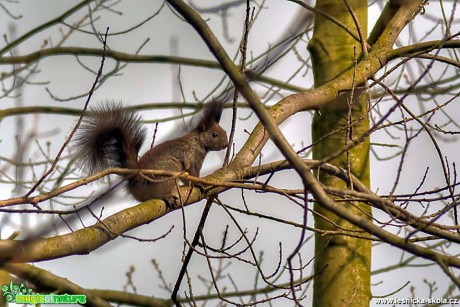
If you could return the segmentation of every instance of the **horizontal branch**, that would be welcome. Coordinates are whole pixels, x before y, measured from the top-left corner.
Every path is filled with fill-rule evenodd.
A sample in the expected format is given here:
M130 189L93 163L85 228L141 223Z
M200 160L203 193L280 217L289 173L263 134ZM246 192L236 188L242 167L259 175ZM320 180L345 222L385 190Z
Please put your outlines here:
M111 59L122 62L137 63L161 63L187 65L201 67L220 69L220 65L216 61L204 60L174 56L158 55L145 55L131 54L113 50L107 50L104 56L108 59ZM101 49L78 47L54 47L36 51L23 56L10 56L0 57L0 65L25 64L29 64L50 56L61 56L65 55L82 56L92 56L101 58L103 53Z
M434 50L441 49L445 49L460 48L460 40L451 40L447 41L435 40L436 41L431 41L418 43L411 45L395 49L389 52L389 60L393 60L402 57L408 57L413 56L416 54L421 54L430 52Z
M39 261L62 257L74 254L87 254L92 251L132 229L151 222L170 212L162 200L150 200L117 213L89 227L65 235L42 239L20 241L0 240L0 261L20 262L25 261ZM166 175L183 180L193 182L202 186L215 187L204 194L211 194L220 193L230 188L238 188L277 193L284 195L290 192L286 190L281 190L258 184L246 184L238 181L293 168L285 160L236 170L229 169L223 170L204 178L197 178L184 173L149 170L142 170L142 174ZM352 176L353 186L357 191L344 190L341 194L358 197L395 218L411 226L415 229L455 242L460 242L460 237L456 233L441 229L442 225L424 220L397 206L390 201L382 198L371 191L361 182L356 177ZM47 193L29 198L19 197L0 201L0 206L9 206L28 203L35 205L64 193L100 179L111 174L122 174L126 175L138 173L139 170L112 168L80 180ZM331 164L315 160L304 160L303 163L310 168L317 168L339 178L349 184L347 171ZM191 189L185 187L181 192L188 201L184 206L190 205L199 201L205 197L198 188ZM323 187L327 193L338 193L333 188ZM215 180L225 176L229 181ZM41 213L38 209L35 213ZM216 176L219 172L221 176Z
M0 120L7 117L12 116L34 114L56 114L74 116L80 116L82 111L80 108L73 108L53 106L28 106L26 107L16 107L0 109ZM173 102L155 102L153 103L146 103L126 106L126 110L135 111L162 109L188 109L198 111L204 108L204 104L196 103L187 103L181 102L177 103ZM246 108L249 106L245 103L238 103L238 108ZM232 108L232 104L226 104L223 108ZM186 116L189 114L185 114L182 116Z
M147 63L170 64L183 65L206 68L213 69L221 69L220 64L215 61L166 55L147 55L131 54L113 50L106 50L105 57L119 62L130 63ZM82 56L87 56L102 57L103 50L99 49L78 47L54 47L41 50L20 56L10 56L0 57L0 65L30 64L45 58L55 56L59 56L72 55L77 57ZM280 88L294 92L305 91L305 88L285 83L252 71L248 69L244 73L249 80L255 80L280 87Z

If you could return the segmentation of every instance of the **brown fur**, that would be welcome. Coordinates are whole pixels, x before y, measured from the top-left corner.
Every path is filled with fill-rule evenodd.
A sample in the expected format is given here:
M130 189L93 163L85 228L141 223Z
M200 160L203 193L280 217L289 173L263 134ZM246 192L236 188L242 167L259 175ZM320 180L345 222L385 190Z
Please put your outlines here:
M218 123L222 112L222 104L214 101L205 106L204 114L202 119L193 131L181 137L161 143L148 151L138 160L138 152L140 147L139 140L145 138L144 129L138 117L132 113L124 110L120 104L111 104L98 108L83 122L80 133L77 137L74 146L77 158L80 162L90 172L96 172L108 167L120 167L146 169L161 170L176 172L187 172L193 176L199 177L201 168L207 152L225 149L228 145L227 134ZM167 176L151 176L155 183L139 175L128 178L127 190L138 200L143 201L150 199L163 199L170 200L176 196L176 181Z

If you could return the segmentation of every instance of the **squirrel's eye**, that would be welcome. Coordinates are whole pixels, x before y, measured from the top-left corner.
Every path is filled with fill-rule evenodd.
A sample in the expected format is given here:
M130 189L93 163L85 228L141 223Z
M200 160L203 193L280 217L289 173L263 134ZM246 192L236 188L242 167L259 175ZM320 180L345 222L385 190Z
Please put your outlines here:
M212 133L212 137L218 137L218 133L214 131Z

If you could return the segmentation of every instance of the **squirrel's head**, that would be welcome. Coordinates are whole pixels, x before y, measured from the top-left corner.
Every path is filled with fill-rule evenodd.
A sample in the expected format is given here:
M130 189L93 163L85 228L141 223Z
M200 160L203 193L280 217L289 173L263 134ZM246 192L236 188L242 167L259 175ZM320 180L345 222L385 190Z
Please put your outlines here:
M219 124L223 109L223 103L218 101L212 101L207 103L205 107L203 117L202 119L196 128L200 136L200 140L204 146L207 151L218 151L224 149L228 146L228 139L226 131L222 128Z

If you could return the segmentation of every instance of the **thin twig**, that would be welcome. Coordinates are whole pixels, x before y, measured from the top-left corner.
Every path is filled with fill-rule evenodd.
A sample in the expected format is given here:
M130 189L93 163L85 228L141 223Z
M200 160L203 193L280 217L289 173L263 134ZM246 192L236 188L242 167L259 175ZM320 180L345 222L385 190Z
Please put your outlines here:
M207 201L202 213L200 221L196 231L191 245L184 260L171 296L172 301L174 302L176 306L181 306L177 296L180 286L189 264L195 248L199 242L199 239L201 235L208 215L212 204L214 200L215 196L210 196Z
M56 157L48 171L40 178L37 182L29 191L24 197L29 197L40 185L53 171L59 161L61 156L79 127L83 119L85 113L91 100L91 98L102 74L102 71L104 66L106 45L108 32L109 32L109 28L107 26L106 32L104 36L103 43L103 52L99 70L94 81L88 96L81 114L75 126L60 149Z

